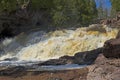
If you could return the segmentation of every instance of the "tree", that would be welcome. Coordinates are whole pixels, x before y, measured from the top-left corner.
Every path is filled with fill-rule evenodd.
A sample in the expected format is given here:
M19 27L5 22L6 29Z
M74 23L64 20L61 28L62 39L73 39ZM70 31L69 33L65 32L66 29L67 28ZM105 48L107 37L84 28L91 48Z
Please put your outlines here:
M72 24L74 25L78 23L82 24L86 24L90 23L93 18L96 18L97 12L96 5L94 0L53 0L54 2L55 7L54 7L52 11L54 12L52 12L53 16L53 20L55 24L60 25L58 24L62 25L65 24L69 24L69 22L72 26Z
M111 17L115 17L118 12L120 12L120 0L111 0L112 6L111 13Z
M48 17L46 17L51 19L51 24L55 26L69 26L69 24L73 26L74 25L78 23L79 24L84 24L82 25L89 24L95 17L96 19L97 14L96 3L95 5L95 0L1 0L0 3L0 10L1 12L5 10L8 12L8 13L18 9L25 9L30 8L28 9L34 12L39 11L40 13L44 12L48 15L50 16Z
M113 9L117 11L115 12L119 12L120 10L120 0L111 0L112 6Z
M9 12L16 9L16 4L17 4L16 0L0 0L0 12L7 10L5 11Z

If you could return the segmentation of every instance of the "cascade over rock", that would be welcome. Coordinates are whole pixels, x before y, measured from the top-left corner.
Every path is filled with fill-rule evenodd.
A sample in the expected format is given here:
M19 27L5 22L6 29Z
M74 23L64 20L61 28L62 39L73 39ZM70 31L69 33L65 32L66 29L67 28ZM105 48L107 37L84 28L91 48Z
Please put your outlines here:
M57 59L61 57L62 56L66 56L64 55L71 56L75 56L74 58L81 64L91 59L92 57L85 56L87 55L92 56L90 55L85 53L88 53L92 53L88 51L90 51L99 48L103 46L105 41L111 39L111 38L115 38L118 32L118 29L114 28L110 28L106 26L95 24L93 24L88 27L84 27L78 28L74 30L68 29L69 30L63 29L65 30L60 30L52 31L47 33L43 31L39 31L28 33L23 33L13 38L8 38L1 42L0 47L1 56L0 54L0 60L13 59L29 61L37 60L38 61L45 61L51 59ZM82 59L82 57L85 57L83 62L81 62L80 59L77 59L81 56ZM75 54L79 52L83 52L78 54ZM86 54L83 55L80 55L84 53ZM70 58L70 62L72 59L73 58ZM73 63L77 63L75 62L73 61ZM94 55L93 53L92 55ZM94 56L93 57L94 59Z
M17 60L35 60L33 59L42 60L47 60L47 61L36 63L31 66L24 66L22 63L23 67L19 65L14 67L8 66L1 66L0 75L0 79L5 80L10 80L16 79L14 80L23 79L21 80L31 79L42 80L46 79L59 80L87 80L119 80L120 75L120 61L119 57L120 47L120 38L115 39L116 36L118 31L117 29L108 28L108 27L97 28L92 25L91 27L83 28L79 28L76 30L66 30L56 31L41 35L41 38L40 35L42 33L32 33L28 35L24 35L24 33L20 35L13 39L8 39L4 40L0 46L4 48L6 53L0 57L1 60L11 60L8 58L11 58ZM65 65L69 65L72 64L80 64L85 65L85 67L77 69L62 70L46 71L40 71L40 67L44 66L48 66L52 65L57 66ZM15 50L14 46L18 46L20 47L22 46L23 47L18 50L18 52L16 47L16 51L11 52L13 51L8 52L10 49ZM109 58L119 58L117 59L107 59ZM30 44L25 44L29 42ZM45 69L49 70L47 68L43 68ZM86 67L85 63L86 64L88 65ZM24 40L22 39L25 38ZM104 43L104 48L103 46ZM55 58L60 58L58 59ZM91 65L88 64L93 64ZM67 76L69 75L70 77Z

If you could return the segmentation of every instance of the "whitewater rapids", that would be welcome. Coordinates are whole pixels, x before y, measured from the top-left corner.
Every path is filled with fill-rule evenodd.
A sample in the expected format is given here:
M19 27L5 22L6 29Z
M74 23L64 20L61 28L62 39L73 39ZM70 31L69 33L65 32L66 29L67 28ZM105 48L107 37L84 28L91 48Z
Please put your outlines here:
M27 33L22 33L19 35L13 38L7 38L3 41L0 44L0 60L11 59L16 59L22 61L43 61L51 59L55 59L65 55L73 56L75 53L79 52L92 50L97 48L102 47L105 41L111 39L111 38L115 38L118 32L118 29L112 28L110 28L106 26L101 26L89 25L91 26L87 27L78 28L74 30L65 30L67 29L62 30L58 30L46 33L47 32L42 31L38 31Z

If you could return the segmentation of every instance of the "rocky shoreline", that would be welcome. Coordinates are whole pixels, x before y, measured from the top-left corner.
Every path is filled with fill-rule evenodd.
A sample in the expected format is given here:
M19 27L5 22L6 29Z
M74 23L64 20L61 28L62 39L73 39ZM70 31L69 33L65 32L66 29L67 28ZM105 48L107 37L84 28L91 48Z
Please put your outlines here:
M1 75L0 73L0 80L119 80L120 74L120 59L111 59L105 58L103 54L99 54L99 55L92 65L90 65L86 67L78 69L67 70L63 70L57 71L58 70L52 71L25 71L27 70L23 67L16 67L2 71L0 71Z

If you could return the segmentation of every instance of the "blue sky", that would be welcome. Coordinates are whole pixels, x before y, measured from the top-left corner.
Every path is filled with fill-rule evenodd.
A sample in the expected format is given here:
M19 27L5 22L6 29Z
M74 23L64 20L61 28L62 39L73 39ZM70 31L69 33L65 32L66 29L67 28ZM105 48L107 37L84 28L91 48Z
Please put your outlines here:
M108 9L112 8L111 7L111 3L110 0L102 0L103 2L103 6ZM97 7L99 7L99 1L102 1L100 0L95 0L96 2Z

